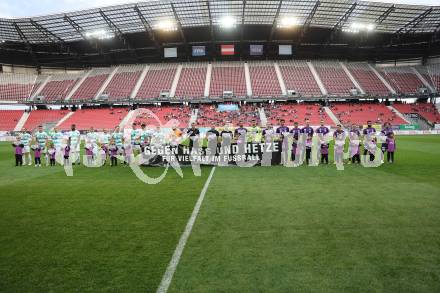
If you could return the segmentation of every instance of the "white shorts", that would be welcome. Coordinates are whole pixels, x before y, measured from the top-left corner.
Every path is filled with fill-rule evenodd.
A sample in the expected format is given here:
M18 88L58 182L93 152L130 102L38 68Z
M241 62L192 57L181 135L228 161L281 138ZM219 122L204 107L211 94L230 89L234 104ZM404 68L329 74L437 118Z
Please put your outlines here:
M30 146L24 146L23 151L25 153L30 153Z

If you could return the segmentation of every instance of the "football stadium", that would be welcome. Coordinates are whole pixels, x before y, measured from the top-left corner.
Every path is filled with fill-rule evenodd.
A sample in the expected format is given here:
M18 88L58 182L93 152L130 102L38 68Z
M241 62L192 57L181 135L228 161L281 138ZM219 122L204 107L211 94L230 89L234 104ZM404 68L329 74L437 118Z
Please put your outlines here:
M220 0L28 1L17 0L0 3L0 292L418 292L440 292L440 2L419 0Z

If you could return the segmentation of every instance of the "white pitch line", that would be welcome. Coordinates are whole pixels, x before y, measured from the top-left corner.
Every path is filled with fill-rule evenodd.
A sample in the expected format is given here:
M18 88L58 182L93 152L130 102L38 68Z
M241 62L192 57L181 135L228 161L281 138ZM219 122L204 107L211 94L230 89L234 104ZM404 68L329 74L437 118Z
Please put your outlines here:
M170 262L159 286L156 292L159 293L166 293L171 283L174 274L178 265L187 241L191 233L192 229L197 217L212 178L215 171L216 167L214 166L211 171L209 176L202 190L191 215L188 221L185 229L181 237Z

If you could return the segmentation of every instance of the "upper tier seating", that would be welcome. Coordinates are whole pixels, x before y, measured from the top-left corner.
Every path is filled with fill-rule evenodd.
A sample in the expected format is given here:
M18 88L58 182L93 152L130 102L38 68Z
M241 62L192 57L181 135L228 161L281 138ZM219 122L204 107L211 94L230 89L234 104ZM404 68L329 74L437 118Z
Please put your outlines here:
M75 92L71 99L78 100L90 100L94 99L96 95L103 85L107 79L112 69L108 68L99 68L91 70L92 71Z
M240 62L223 62L221 63L214 63L212 68L212 72L210 88L210 96L217 97L223 96L224 91L233 91L234 96L243 97L247 95L246 83L245 76L244 64Z
M251 81L252 92L253 96L262 97L277 97L283 95L280 87L279 82L275 69L273 62L249 62L249 70Z
M141 75L144 66L134 65L136 66L122 66L118 68L118 70L102 93L108 95L110 100L127 99L129 98L137 82Z
M350 63L346 65L353 76L367 95L372 96L387 96L391 94L391 93L385 85L366 63Z
M119 125L120 123L127 114L129 110L126 108L115 108L113 109L90 109L78 110L66 120L58 127L61 130L66 130L70 129L71 125L75 123L77 130L86 130L92 127L99 130L104 129L112 129Z
M394 103L393 106L395 109L404 114L411 114L415 113L418 114L430 122L436 124L440 124L440 114L437 108L432 104L424 103L404 104L398 103Z
M324 61L314 61L313 64L321 80L329 95L344 96L350 96L350 90L357 88L355 86L347 74L338 62Z
M12 131L15 127L22 116L24 111L20 110L0 110L0 131Z
M420 87L424 87L422 82L416 75L412 70L411 67L385 67L379 70L378 70L387 81L395 90L399 94L417 94Z
M83 76L83 74L71 74L65 73L67 74L60 74L52 75L49 80L45 85L43 89L38 93L38 96L44 96L45 100L64 100Z
M268 122L273 125L280 125L280 120L285 120L287 126L292 126L297 121L300 125L304 125L305 119L309 119L311 125L319 125L321 120L325 120L324 121L326 125L334 125L333 121L330 118L326 113L324 109L320 105L310 104L275 104L271 105L266 105L264 109Z
M0 101L17 101L19 102L27 100L37 88L38 85L35 84L39 76L32 74L17 74L5 73L0 75Z
M239 111L223 112L219 112L214 105L200 105L199 109L197 123L196 121L197 126L206 127L213 127L211 126L220 127L229 125L232 126L237 126L241 125L246 126L251 126L254 120L259 126L260 122L260 119L257 106L251 105L244 105L240 107Z
M204 96L205 84L206 80L207 68L207 63L190 63L183 66L179 80L176 90L175 95L177 97L191 98L192 97L199 98Z
M192 112L190 108L186 106L170 106L166 105L168 106L152 107L145 108L153 113L160 121L160 125L164 126L172 120L178 120L179 122L178 127L185 128L189 126L189 121L191 117ZM144 113L137 116L134 121L137 125L145 124L151 127L159 126L158 122L154 116L150 115L150 113Z
M358 125L366 125L367 121L371 121L376 124L382 124L389 121L393 125L407 124L404 120L394 113L388 108L383 104L362 104L340 103L336 103L332 104L330 108L343 125L357 124Z
M322 95L321 91L310 69L305 61L282 61L278 63L283 77L284 82L287 90L294 90L304 97L316 97Z
M169 64L171 65L163 64L156 65L151 65L147 73L137 94L137 98L144 99L158 98L161 92L170 92L177 68L177 64Z
M23 129L30 130L34 130L40 125L42 125L48 123L53 123L55 124L63 118L69 111L65 110L33 110L35 111L31 111L29 116L23 127Z

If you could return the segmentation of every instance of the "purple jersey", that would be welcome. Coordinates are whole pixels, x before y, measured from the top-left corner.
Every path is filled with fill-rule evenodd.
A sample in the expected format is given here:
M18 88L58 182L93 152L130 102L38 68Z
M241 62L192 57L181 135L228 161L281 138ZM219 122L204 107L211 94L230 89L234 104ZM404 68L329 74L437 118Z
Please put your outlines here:
M333 135L334 138L340 138L340 139L344 138L345 134L346 133L342 130L338 131L340 130L336 130Z
M110 145L109 150L111 157L116 157L118 152L118 147L116 146L111 146Z
M64 155L65 157L69 157L70 151L70 146L66 146L64 149Z
M368 135L376 133L376 129L372 127L368 127L364 129L363 132L364 135Z
M40 158L41 156L41 148L39 147L35 147L34 149L33 147L34 153L35 158Z
M391 134L394 134L393 129L391 127L387 127L387 128L382 129L381 133L388 138L388 136L389 138Z
M314 132L313 128L309 126L304 127L301 131L301 133L306 134L310 137L313 136Z
M51 159L55 159L56 152L55 148L51 148L48 150L49 158Z
M22 155L23 153L23 149L24 145L15 143L13 145L15 149L15 154L18 155Z
M317 135L318 134L320 134L324 135L328 134L330 130L328 130L330 129L324 126L322 126L320 127L316 130Z
M299 128L292 128L290 131L290 132L296 140L297 138L298 140L299 136L300 132L301 134L301 129Z
M321 144L321 154L326 155L330 154L329 153L329 144L325 143L323 144Z
M394 152L395 150L395 140L392 138L387 138L387 151L390 152Z
M289 128L286 126L281 126L277 128L276 133L279 134L287 133L289 132Z
M86 152L86 155L89 156L93 156L93 148L91 147L87 147L89 148L85 148Z

